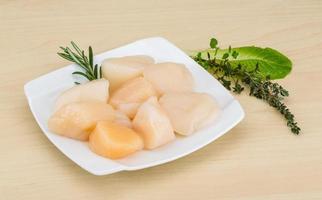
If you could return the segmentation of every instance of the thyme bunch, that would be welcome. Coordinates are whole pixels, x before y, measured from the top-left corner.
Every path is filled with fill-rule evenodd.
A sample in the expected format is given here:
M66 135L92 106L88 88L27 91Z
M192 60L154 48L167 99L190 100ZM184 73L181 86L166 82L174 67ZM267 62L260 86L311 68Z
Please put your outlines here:
M235 93L239 94L243 92L245 88L249 89L249 95L255 97L264 101L281 113L287 122L287 125L294 134L299 134L301 129L300 128L295 120L294 116L289 109L283 102L285 97L289 96L289 92L287 90L277 83L273 83L268 76L264 78L259 75L259 66L257 62L256 66L253 70L249 71L244 67L240 64L236 67L231 66L229 62L230 58L235 59L238 57L238 52L235 51L234 52L230 46L228 50L220 59L216 58L216 52L220 48L216 47L217 43L216 39L212 39L210 43L211 48L216 50L215 54L212 59L209 53L207 55L207 59L202 58L200 51L196 56L192 57L198 63L211 74L220 81L223 86L229 90Z

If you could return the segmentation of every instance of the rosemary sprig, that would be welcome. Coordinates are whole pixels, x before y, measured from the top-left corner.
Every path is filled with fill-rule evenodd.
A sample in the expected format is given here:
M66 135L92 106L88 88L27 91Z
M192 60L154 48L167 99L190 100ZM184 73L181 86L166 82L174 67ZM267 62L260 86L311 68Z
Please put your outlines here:
M208 59L201 58L201 52L192 58L197 62L205 69L221 82L223 86L229 90L231 90L235 93L239 94L244 91L244 87L249 89L249 95L261 99L266 102L273 107L283 115L287 122L287 125L294 134L299 134L301 130L294 118L294 116L283 102L285 97L290 96L287 90L277 83L273 83L268 75L266 78L262 78L259 74L259 68L258 63L253 71L247 71L244 67L239 64L237 67L232 67L229 62L229 57L236 59L238 55L238 52L232 51L230 47L226 53L224 53L221 59L216 59L216 53L213 59L208 52ZM218 50L217 44L217 40L212 39L210 44L212 49Z
M93 61L93 51L91 46L89 46L88 51L88 56L86 56L84 50L81 50L72 40L71 42L73 49L72 49L68 47L60 47L60 49L64 52L58 52L57 54L63 58L72 62L73 62L79 66L84 70L82 71L77 71L73 72L74 75L78 75L83 76L90 81L93 80L102 78L102 75L100 67L96 64L94 66ZM80 83L76 82L74 83L78 84Z

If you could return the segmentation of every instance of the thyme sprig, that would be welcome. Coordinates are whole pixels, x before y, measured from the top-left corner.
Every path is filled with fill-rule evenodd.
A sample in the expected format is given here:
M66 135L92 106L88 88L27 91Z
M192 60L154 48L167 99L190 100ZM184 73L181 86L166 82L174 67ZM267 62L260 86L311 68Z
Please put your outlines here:
M68 47L60 47L60 49L64 52L58 52L57 54L63 58L72 62L73 62L81 67L84 71L76 71L71 74L83 76L90 81L93 80L102 78L101 67L97 66L99 65L97 64L94 65L93 51L91 46L89 46L88 51L88 56L86 56L84 50L82 50L72 41L71 40L72 49ZM74 83L78 84L80 83L76 82Z
M222 58L216 60L216 52L219 48L216 46L218 40L212 39L210 43L211 48L216 50L214 58L212 58L208 52L207 59L202 58L200 53L193 57L192 58L197 62L205 69L221 82L224 87L233 92L239 94L244 91L245 88L249 89L249 95L253 96L266 102L273 107L283 115L287 122L287 125L294 134L299 134L301 129L300 128L295 120L294 116L289 109L283 102L285 97L289 96L289 92L287 90L277 83L273 83L268 75L266 78L262 78L259 74L259 67L258 63L254 69L255 70L247 71L246 68L239 64L237 67L232 67L229 62L229 58L236 59L238 56L238 52L234 51L229 47L228 51L223 54Z

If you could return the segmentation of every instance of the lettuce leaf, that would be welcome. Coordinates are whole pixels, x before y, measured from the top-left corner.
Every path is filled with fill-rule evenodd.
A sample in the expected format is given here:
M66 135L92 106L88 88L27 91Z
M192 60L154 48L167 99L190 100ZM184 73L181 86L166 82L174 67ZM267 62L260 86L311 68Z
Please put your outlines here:
M264 77L268 76L272 79L279 79L283 78L291 72L292 66L292 62L284 55L276 50L269 48L264 48L253 46L246 46L242 47L233 48L229 51L229 49L218 49L216 56L215 55L215 49L208 49L203 51L199 51L201 54L201 58L205 59L209 58L208 57L207 53L209 53L212 60L215 56L218 61L222 60L225 53L237 51L239 55L234 59L231 53L230 53L228 59L231 66L236 67L240 65L245 69L249 71L254 70L258 62L259 74ZM193 52L189 55L196 56L198 52Z

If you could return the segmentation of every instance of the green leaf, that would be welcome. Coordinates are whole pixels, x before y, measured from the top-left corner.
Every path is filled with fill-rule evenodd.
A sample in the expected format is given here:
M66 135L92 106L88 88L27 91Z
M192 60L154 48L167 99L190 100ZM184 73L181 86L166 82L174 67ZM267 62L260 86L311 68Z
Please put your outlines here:
M88 59L85 55L84 49L81 53L82 53L82 57L85 63L88 64L89 63ZM90 68L91 70L91 65Z
M92 80L91 77L84 73L79 71L74 72L71 74L75 75L79 75L83 76L89 80Z
M65 59L73 62L73 60L69 55L62 53L57 53L59 56Z
M91 46L90 45L88 51L89 55L88 56L90 65L92 68L93 64L93 51Z
M82 62L79 60L78 59L77 55L76 55L67 47L66 49L68 53L69 57L70 55L71 57L74 61L76 64L81 65L82 65Z
M238 52L237 51L233 51L232 54L232 56L235 60L238 56Z
M68 53L67 48L65 48L61 46L58 48L62 49L65 53Z
M236 55L236 59L229 60L230 65L234 67L240 65L248 71L253 71L256 67L257 62L259 69L259 74L263 77L269 76L271 80L275 79L279 79L283 78L291 72L292 66L292 62L284 55L276 50L269 48L263 48L252 46L247 46L245 47L231 48L238 53L238 58ZM219 62L221 58L224 59L223 56L229 50L225 49L218 49L217 55L215 55L215 50L211 49L206 49L208 50L201 51L201 59L207 59L208 52L213 60L214 56ZM191 52L190 56L195 56L198 52Z
M201 53L199 52L198 51L197 58L201 58Z
M79 55L80 57L81 55L81 50L72 40L71 43L72 45Z
M224 53L222 56L222 59L226 59L230 56L229 55L228 53Z
M210 42L210 46L212 49L216 48L216 47L218 43L218 42L215 38L211 38Z
M98 78L98 64L96 64L94 68L94 74L95 78Z
M103 77L102 72L102 67L100 65L99 70L100 74L99 78L102 78Z

